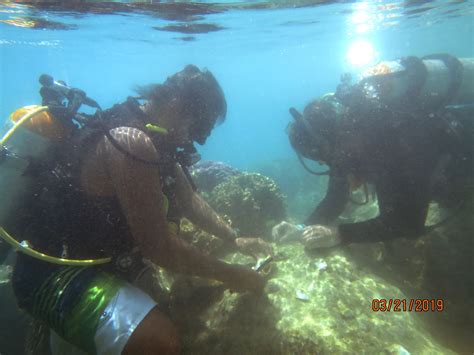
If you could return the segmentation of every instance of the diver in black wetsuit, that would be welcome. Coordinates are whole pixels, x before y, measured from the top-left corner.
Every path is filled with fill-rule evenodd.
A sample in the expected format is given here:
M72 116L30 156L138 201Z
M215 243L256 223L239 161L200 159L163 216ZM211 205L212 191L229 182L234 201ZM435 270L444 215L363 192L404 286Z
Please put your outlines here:
M325 197L304 223L309 226L295 226L283 221L273 229L274 239L287 239L292 234L294 238L302 238L303 243L309 248L331 247L343 243L382 241L400 237L416 238L425 231L425 221L430 200L435 200L447 207L456 207L460 205L473 185L473 146L474 130L473 121L474 107L472 103L467 105L447 106L446 97L439 97L438 104L420 102L421 98L412 91L408 95L388 102L365 82L352 86L345 83L339 87L335 95L327 95L308 104L302 115L294 109L290 110L295 120L289 126L289 139L298 155L327 164L330 168L328 189ZM338 226L331 225L343 211L350 199L351 191L365 183L373 183L377 196L380 214L376 218L356 223L342 224ZM425 61L411 57L411 66L406 70L411 73ZM427 70L419 79L426 83L426 77L431 73ZM457 91L462 86L462 77L458 76ZM454 57L445 56L440 59L446 62ZM422 84L417 83L419 92L425 90ZM457 93L450 92L451 100Z

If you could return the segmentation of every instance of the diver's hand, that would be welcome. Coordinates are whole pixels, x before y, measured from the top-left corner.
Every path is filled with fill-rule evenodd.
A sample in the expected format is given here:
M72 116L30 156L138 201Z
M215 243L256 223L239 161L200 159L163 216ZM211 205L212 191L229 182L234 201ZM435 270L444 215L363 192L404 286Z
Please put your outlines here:
M241 292L250 291L257 294L261 294L262 293L266 283L266 279L259 274L255 271L246 267L239 265L230 265L225 278L224 282L228 288L232 291L237 292Z
M292 224L285 221L283 221L277 225L273 227L272 232L272 236L274 241L279 242L285 242L297 240L301 240L302 234L305 226L301 225Z
M260 238L235 238L235 244L238 251L243 254L251 256L257 260L261 257L265 257L270 255L274 255L272 246Z
M341 243L341 239L337 227L329 227L321 225L313 225L306 227L303 231L302 242L304 246L308 249L324 248L333 247Z

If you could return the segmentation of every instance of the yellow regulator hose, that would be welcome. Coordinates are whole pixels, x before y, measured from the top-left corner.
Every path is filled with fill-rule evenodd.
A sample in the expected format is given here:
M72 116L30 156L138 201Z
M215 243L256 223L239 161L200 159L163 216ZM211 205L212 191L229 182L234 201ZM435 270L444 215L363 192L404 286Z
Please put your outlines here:
M38 259L55 264L62 265L79 266L98 265L107 263L111 261L111 258L106 258L82 260L59 258L47 255L34 250L29 246L27 242L20 243L9 234L8 234L4 228L0 227L0 237L13 247L17 251ZM0 140L0 145L4 145L20 126L38 113L48 110L48 106L41 106L36 109L26 114L14 124Z
M10 129L3 137L0 141L0 145L4 145L7 141L21 125L27 121L32 117L38 113L48 110L48 106L39 106L38 108L26 114L13 125Z
M20 243L16 241L13 237L6 232L4 228L0 227L0 237L6 241L9 244L17 251L40 260L60 265L81 266L95 265L104 264L110 262L112 258L107 258L84 260L68 259L53 257L39 252L34 250L27 245L27 243Z

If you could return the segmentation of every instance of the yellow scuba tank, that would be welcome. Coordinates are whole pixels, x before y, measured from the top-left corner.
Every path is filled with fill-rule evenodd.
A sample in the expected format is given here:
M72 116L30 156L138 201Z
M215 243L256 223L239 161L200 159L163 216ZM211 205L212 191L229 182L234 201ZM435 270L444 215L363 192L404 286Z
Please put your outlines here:
M393 104L410 102L419 105L423 108L434 109L443 105L465 105L474 104L474 58L459 58L446 54L435 54L421 58L408 57L393 61L384 61L362 73L362 82L367 90L373 90L375 95L387 104Z
M24 118L27 114L32 116L21 126L32 132L54 141L58 141L66 137L66 131L63 125L55 119L53 115L49 112L45 106L31 105L17 109L17 110L10 114L10 120L12 124L17 123L20 119Z

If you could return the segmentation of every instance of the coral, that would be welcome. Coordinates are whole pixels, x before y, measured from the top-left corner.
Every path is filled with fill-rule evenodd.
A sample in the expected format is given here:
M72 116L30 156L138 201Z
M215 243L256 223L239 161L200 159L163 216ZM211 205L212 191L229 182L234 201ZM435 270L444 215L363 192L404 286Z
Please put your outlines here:
M214 187L223 182L230 177L239 174L238 170L224 163L215 161L203 161L199 162L191 167L190 172L194 182L201 192L210 192Z
M273 180L260 174L254 173L242 173L230 177L225 181L215 187L210 194L209 202L215 210L231 219L233 226L239 228L243 236L255 236L271 238L271 228L276 224L285 218L285 211L284 198L279 188Z

